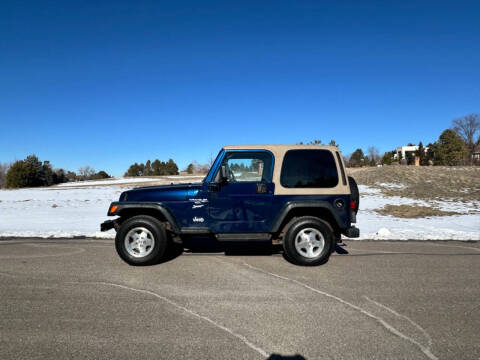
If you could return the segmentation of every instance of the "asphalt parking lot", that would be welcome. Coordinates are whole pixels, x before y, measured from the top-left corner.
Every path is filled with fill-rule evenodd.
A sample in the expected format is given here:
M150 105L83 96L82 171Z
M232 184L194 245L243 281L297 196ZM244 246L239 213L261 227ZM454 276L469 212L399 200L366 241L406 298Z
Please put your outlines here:
M185 253L165 263L148 267L131 267L119 259L110 240L24 239L0 242L0 359L98 358L109 359L417 359L480 359L480 244L472 242L348 242L342 254L334 253L327 264L313 268L293 266L277 253L271 255L253 251L248 254L194 251Z

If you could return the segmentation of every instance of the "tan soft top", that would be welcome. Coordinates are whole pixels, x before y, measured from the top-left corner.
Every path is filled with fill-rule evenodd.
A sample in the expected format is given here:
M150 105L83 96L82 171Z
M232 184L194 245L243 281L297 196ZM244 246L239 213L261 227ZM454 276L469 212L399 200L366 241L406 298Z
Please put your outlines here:
M350 194L350 191L347 180L347 185L343 185L342 180L341 171L335 153L337 152L341 155L340 150L334 146L312 145L229 145L222 148L226 150L266 150L270 151L274 154L275 160L273 176L273 181L275 184L275 195L308 195L341 194ZM284 154L289 150L308 150L306 149L317 150L328 150L334 153L335 162L336 162L339 181L337 186L333 188L284 188L281 184L280 177ZM344 170L343 157L340 156Z
M238 149L244 150L269 150L273 152L276 151L282 151L286 152L287 150L302 149L326 149L332 151L340 151L337 147L333 146L321 145L303 145L273 144L267 144L265 145L229 145L222 147L227 150L229 149L240 150Z

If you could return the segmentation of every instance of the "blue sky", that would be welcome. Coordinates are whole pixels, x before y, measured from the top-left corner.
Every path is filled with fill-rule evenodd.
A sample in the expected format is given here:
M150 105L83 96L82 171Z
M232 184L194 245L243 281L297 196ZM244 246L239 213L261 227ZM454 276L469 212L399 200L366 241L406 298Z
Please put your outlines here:
M453 118L480 111L480 3L476 1L352 1L65 1L2 1L0 16L0 162L15 161L33 153L59 167L75 170L86 164L119 176L134 162L173 158L182 169L192 160L205 162L225 144L260 143L291 143L320 139L325 142L335 138L345 154L373 145L384 152L402 144L435 141Z

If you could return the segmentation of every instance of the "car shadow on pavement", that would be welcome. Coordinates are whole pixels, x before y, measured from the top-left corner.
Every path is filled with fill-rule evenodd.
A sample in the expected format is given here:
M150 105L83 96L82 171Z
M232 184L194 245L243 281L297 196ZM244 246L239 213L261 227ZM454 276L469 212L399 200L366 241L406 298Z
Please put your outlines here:
M171 261L183 254L202 255L207 255L224 253L227 256L262 256L283 255L285 258L282 245L273 245L269 242L254 242L250 243L242 242L234 242L222 243L210 238L202 238L200 242L198 238L190 240L185 238L183 245L172 243L170 245L165 256L160 263L163 263ZM346 255L350 253L344 248L336 244L333 252L342 255Z
M342 255L346 255L350 253L345 249L346 248L337 244L335 246L334 252L337 252L335 253Z
M284 356L279 354L272 354L266 359L269 360L308 360L300 354Z

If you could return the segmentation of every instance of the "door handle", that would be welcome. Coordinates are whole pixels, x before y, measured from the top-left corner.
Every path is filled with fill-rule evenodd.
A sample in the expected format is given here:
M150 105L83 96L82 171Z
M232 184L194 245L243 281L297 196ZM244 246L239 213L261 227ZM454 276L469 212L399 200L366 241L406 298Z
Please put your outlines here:
M208 186L208 190L212 192L216 192L220 191L220 185L218 184L212 184Z

